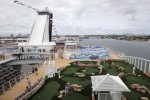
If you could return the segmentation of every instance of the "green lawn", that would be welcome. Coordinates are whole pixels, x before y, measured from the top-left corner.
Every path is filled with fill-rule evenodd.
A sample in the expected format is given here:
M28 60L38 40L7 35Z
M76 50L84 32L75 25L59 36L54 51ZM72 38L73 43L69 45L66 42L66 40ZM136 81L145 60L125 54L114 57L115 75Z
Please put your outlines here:
M86 71L85 74L98 73L99 71L99 70L95 68L91 68L91 67L87 69L87 73Z
M75 92L71 93L71 95L64 96L61 100L90 100L88 97L84 96L79 93Z
M33 95L32 100L52 100L53 96L60 94L59 93L58 88L59 90L60 84L59 83L55 81L50 81L52 82L47 83L43 88L41 92L38 92L34 97Z
M58 80L57 75L53 78L46 80L46 82L42 88L29 100L91 100L91 94L92 90L91 85L91 77L90 79L91 73L95 73L96 75L100 75L99 73L99 69L97 68L90 67L86 67L77 66L77 64L72 64L60 73L63 75L63 78L59 79ZM135 71L140 75L141 75L140 77L136 75L127 74L125 78L126 80L125 82L123 78L123 80L127 86L128 86L131 91L131 92L122 93L126 96L127 100L138 100L140 97L145 96L149 97L150 99L150 95L146 94L143 94L137 91L130 88L130 85L136 83L138 84L147 86L150 90L150 78L149 78L142 73L141 71L137 70ZM82 85L84 89L83 91L79 92L75 92L71 93L71 95L64 96L62 99L58 99L59 91L64 89L64 87L67 82L74 84ZM108 73L112 75L118 75L119 72L116 66L114 67L110 67L111 62L106 62L101 65L105 66L103 68L103 72L100 74L104 74ZM126 73L132 73L132 66L128 65L130 64L125 64L121 62L116 62L114 63L120 66L124 67ZM74 76L74 73L79 72L83 72L81 71L86 69L88 71L84 72L86 75L87 76L83 78L79 78L76 76ZM91 63L89 62L83 62L82 60L82 63ZM97 62L92 62L93 64Z
M68 82L70 82L72 84L76 84L84 86L88 86L86 85L91 84L91 80L82 78L76 78L72 77L74 78L70 77L65 77L61 79L67 83Z

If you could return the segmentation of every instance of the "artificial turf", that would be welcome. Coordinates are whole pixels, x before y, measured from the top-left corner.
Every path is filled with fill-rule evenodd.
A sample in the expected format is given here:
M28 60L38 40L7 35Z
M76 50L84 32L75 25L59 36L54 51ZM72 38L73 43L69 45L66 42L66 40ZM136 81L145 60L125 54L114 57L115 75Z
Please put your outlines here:
M45 84L42 87L37 93L30 98L30 100L91 100L91 95L92 91L91 84L91 77L90 79L91 73L95 73L95 75L100 75L99 70L99 69L95 67L91 67L79 66L76 64L78 62L74 62L60 73L64 76L60 79L56 77L59 77L56 75L55 77L47 79L46 80ZM132 73L133 66L129 64L126 64L122 62L115 62L115 65L123 66L122 67L126 70L124 71L127 75L122 80L128 87L131 91L132 92L128 92L122 93L126 96L127 100L138 100L140 97L145 96L150 98L150 94L146 93L141 93L131 88L130 87L131 84L138 84L147 86L150 90L150 78L149 78L143 74L144 73L137 69L136 68L136 73L137 75L129 74L127 73ZM68 82L72 83L70 84L75 84L82 85L84 89L80 92L74 92L70 94L72 95L63 96L63 98L59 99L57 98L59 94L59 91L64 89L65 85ZM102 65L104 66L101 75L107 74L108 73L111 75L118 75L119 71L120 72L116 66L110 67L111 66L111 62L109 61L107 62L103 62ZM86 68L87 71L83 73L87 74L86 75L83 79L73 75L77 72L81 72ZM92 61L93 62L87 61L82 61L82 63L87 64L92 64L90 63L96 64L96 62ZM138 76L138 75L140 75L142 76Z

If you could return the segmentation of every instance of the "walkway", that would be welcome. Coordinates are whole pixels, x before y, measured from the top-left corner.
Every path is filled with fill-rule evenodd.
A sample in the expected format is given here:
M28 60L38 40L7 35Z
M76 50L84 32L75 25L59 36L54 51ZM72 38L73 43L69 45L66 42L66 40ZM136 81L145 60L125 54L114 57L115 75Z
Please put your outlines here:
M9 90L4 93L4 94L0 96L0 100L14 100L14 98L15 98L20 94L22 93L26 90L27 82L25 77L23 80ZM38 75L37 77L35 73L30 74L28 77L31 81L32 85L36 82L34 81L36 81L40 78L45 76L45 72L44 68L45 70L44 66L41 66L38 70ZM56 66L59 68L67 66L70 62L74 62L72 60L62 59L56 59Z

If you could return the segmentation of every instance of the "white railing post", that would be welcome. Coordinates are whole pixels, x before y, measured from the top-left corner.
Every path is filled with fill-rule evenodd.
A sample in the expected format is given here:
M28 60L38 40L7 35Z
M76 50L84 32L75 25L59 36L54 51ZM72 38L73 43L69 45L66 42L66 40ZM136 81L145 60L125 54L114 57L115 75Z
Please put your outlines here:
M140 66L140 59L138 57L138 67L137 67L139 70Z
M132 57L130 57L130 62L131 60L130 64L132 64Z
M133 64L135 67L134 63L135 61L135 57L131 57L133 58Z
M129 63L132 64L132 57L130 57L131 62Z
M150 72L150 60L149 63L149 67L148 72Z
M129 64L131 64L131 60L129 56Z
M143 59L141 59L141 63L140 70L142 70L143 63Z
M130 57L127 57L128 63L130 59L128 58Z
M132 57L132 63L134 66L134 57Z
M137 58L135 56L135 67L137 67Z
M145 63L144 72L145 74L147 66L147 61L145 59Z

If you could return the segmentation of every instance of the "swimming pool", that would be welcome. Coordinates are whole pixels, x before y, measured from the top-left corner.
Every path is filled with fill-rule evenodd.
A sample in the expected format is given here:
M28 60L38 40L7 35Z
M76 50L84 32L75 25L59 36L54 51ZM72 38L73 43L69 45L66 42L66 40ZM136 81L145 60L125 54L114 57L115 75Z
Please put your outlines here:
M92 59L103 58L107 56L109 56L109 50L110 49L99 46L84 46L86 47L81 47L79 48L79 52L77 53L72 54L70 57L70 59Z

